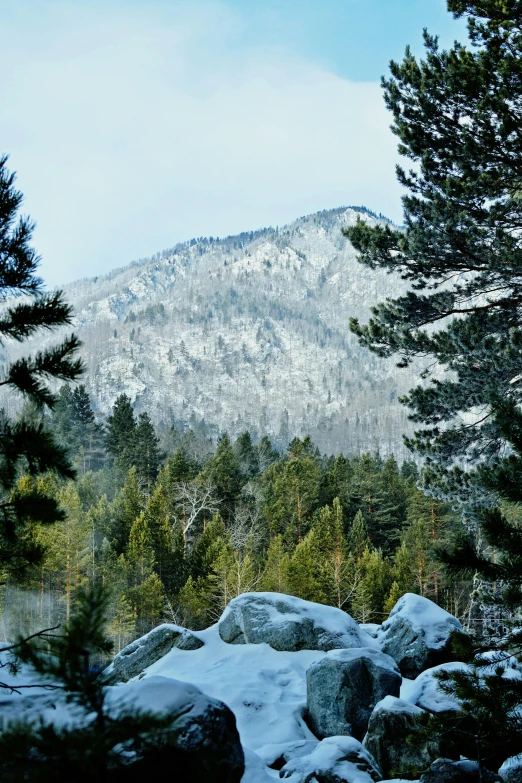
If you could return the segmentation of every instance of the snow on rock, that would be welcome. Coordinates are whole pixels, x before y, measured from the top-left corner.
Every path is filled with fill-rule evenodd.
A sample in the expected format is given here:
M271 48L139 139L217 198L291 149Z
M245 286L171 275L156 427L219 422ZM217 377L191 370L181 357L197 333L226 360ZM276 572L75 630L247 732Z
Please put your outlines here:
M413 681L403 680L401 691L401 697L407 701L433 714L459 709L456 701L451 696L441 690L439 681L436 677L437 673L459 670L466 670L468 665L461 662L451 662L434 667L423 672Z
M420 778L420 783L502 783L501 778L496 774L487 770L482 770L482 775L477 762L467 760L455 761L449 759L441 758L435 761L427 771L423 772Z
M180 761L184 772L209 783L239 783L244 773L244 755L237 730L234 715L223 703L205 695L196 686L168 678L157 676L109 688L107 698L107 710L109 715L117 716L121 709L133 708L142 711L149 711L153 709L155 713L173 718L171 728L177 744L163 751L162 764L167 769L170 753L173 770ZM148 765L144 759L144 773Z
M143 681L150 676L159 675L194 684L211 697L221 700L234 712L243 746L255 751L265 745L277 743L289 743L299 740L316 739L308 727L303 717L306 709L306 670L314 662L324 656L325 652L305 650L294 652L276 651L267 644L230 645L220 638L217 625L197 633L204 646L190 653L174 648L145 671Z
M407 737L417 731L420 726L420 720L424 712L421 708L402 699L392 696L387 696L377 703L370 717L367 733L362 744L371 754L378 764L383 776L394 774L413 775L419 770L427 768L433 761L442 755L439 742L435 741L426 744L419 748L413 748L407 742Z
M175 746L166 742L160 759L155 751L154 762L184 772L187 780L203 780L207 783L240 783L244 769L244 756L233 713L225 704L204 694L194 685L163 677L149 677L141 680L107 688L105 706L106 715L115 719L123 712L133 710L158 713L173 720L169 728L176 740ZM50 724L57 728L89 725L94 716L67 699L67 694L60 689L56 691L24 695L13 694L0 700L0 712L4 726L14 721L23 721ZM146 769L152 760L146 758L133 762L133 768Z
M428 668L462 657L462 651L458 657L454 651L459 647L463 648L470 647L469 639L463 631L461 623L449 613L426 598L412 593L408 593L401 597L382 626L380 641L382 649L396 660L403 676L413 678Z
M277 593L245 593L232 600L225 610L218 624L220 637L229 644L268 643L273 649L281 651L318 650L326 651L339 648L370 647L375 646L375 640L362 630L348 614L336 608L305 601L295 597Z
M319 780L325 783L370 783L382 780L374 760L358 741L352 737L334 736L323 739L310 754L293 759L283 766L280 772L280 777L292 783L314 783Z
M351 735L362 740L366 732L370 715L375 704L388 695L399 695L402 678L395 662L391 657L372 648L331 650L324 658L311 666L307 672L307 697L309 721L313 731L319 738L335 735Z
M266 745L257 750L257 754L264 762L267 766L277 770L281 769L290 759L308 755L314 750L319 743L317 739L299 740L288 743L278 743Z
M498 771L500 776L505 783L522 783L522 754L508 758L502 765Z
M128 681L139 674L146 668L161 658L174 647L186 651L199 649L203 644L191 631L172 624L162 624L151 631L147 634L128 645L118 653L111 664L105 671L103 675L106 683L110 685Z
M370 635L371 637L376 639L380 634L382 628L380 624L374 623L359 623L359 628Z

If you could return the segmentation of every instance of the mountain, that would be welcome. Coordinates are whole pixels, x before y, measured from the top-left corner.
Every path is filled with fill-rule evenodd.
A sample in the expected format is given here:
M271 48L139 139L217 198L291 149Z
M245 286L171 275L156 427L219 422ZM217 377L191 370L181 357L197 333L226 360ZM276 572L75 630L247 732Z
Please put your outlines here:
M348 330L349 316L368 318L371 304L404 291L404 282L381 271L372 271L357 263L355 251L340 230L360 218L373 224L383 220L363 208L336 208L300 218L287 226L243 233L223 239L202 238L189 241L101 277L80 280L65 287L65 295L76 311L75 329L83 342L83 353L87 366L86 384L99 410L106 415L119 393L126 392L134 402L137 411L147 410L157 422L205 423L235 435L244 429L269 434L283 444L289 437L309 433L322 451L351 453L379 447L384 454L391 449L404 457L401 434L410 429L405 412L396 399L415 382L413 370L398 370L392 360L381 360L360 347ZM39 340L39 344L56 339L55 335Z

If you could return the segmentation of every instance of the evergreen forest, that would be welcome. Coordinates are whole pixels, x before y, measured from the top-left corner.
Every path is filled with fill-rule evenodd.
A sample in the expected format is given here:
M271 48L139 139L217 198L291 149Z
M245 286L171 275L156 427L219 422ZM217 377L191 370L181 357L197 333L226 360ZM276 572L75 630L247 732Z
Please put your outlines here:
M174 426L158 434L146 413L135 416L128 396L119 396L105 425L97 420L84 386L63 385L46 424L67 449L78 478L71 480L49 475L19 477L19 493L35 491L54 500L64 512L64 519L50 527L35 522L30 532L44 552L42 561L7 581L2 591L6 637L69 619L79 588L106 583L112 592L109 632L117 650L165 620L199 630L215 622L231 599L247 591L275 591L342 608L362 623L381 623L403 592L414 592L430 598L463 620L464 625L475 627L483 620L472 598L469 580L450 578L436 556L436 549L450 540L462 523L449 504L426 496L419 487L419 472L414 461L397 462L393 455L384 459L377 454L323 456L309 438L293 439L284 453L276 450L266 436L254 443L247 431L233 441L224 433L215 443L202 432ZM20 418L43 415L26 407Z

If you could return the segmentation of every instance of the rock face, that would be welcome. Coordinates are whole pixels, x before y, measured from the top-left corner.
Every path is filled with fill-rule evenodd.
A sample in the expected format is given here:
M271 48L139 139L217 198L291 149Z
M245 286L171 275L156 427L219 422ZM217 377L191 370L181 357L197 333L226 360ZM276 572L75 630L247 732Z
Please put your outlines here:
M480 774L478 763L469 760L457 761L442 758L435 761L428 770L421 775L419 783L501 783L501 779L498 775L487 770L482 770L482 778Z
M309 722L314 734L320 738L336 735L349 735L362 740L367 730L369 719L375 704L388 695L399 696L401 681L401 676L395 663L392 658L372 648L336 650L330 652L321 660L309 667L307 671L307 698Z
M408 592L397 602L388 619L382 626L381 645L383 651L395 659L403 676L413 679L423 671L431 667L454 660L462 660L464 653L471 654L471 643L468 636L464 633L460 622L454 617L428 599Z
M132 780L144 780L152 773L160 771L172 774L177 778L195 783L239 783L244 773L244 756L233 713L225 704L204 694L195 686L168 678L152 676L139 681L118 686L111 689L108 698L108 710L116 713L122 705L132 705L138 709L150 710L153 706L155 712L173 719L163 750L157 750L132 765ZM171 737L175 742L168 744Z
M333 736L323 740L310 754L292 759L280 770L280 777L292 783L369 783L380 781L381 776L373 759L357 740L352 737Z
M142 672L146 668L156 662L174 648L185 650L195 650L203 646L203 642L188 630L175 625L163 624L154 629L147 634L128 645L117 654L112 664L102 674L107 684L125 683Z
M522 783L522 755L519 755L508 758L502 765L499 770L499 774L504 782L505 783Z
M255 644L268 643L273 649L281 651L318 650L327 651L340 648L369 647L376 645L371 637L359 628L356 622L344 612L335 608L317 604L279 593L245 593L232 600L221 617L218 625L220 637L226 642L232 644Z
M407 736L414 733L420 728L420 718L425 712L418 707L395 696L387 696L376 705L370 717L368 728L363 744L376 761L384 778L407 776L408 778L416 776L441 755L439 743L434 741L419 748L412 748L407 742Z

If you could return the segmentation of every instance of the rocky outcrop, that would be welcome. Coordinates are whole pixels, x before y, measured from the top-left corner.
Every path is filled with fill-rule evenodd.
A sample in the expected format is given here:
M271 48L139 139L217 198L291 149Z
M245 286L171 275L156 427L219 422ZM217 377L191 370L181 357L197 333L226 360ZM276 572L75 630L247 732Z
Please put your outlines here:
M407 741L408 736L417 732L421 725L421 716L425 714L424 710L402 699L391 696L387 696L376 705L370 717L367 733L362 745L373 756L385 778L398 777L412 778L417 776L441 755L440 743L435 740L429 743L424 743L418 748L412 747Z
M317 604L279 593L245 593L232 600L221 617L218 626L220 637L226 642L232 644L269 644L273 649L281 651L318 650L327 651L341 648L370 647L375 644L371 637L359 628L356 622L344 612L336 608Z
M442 758L435 761L428 770L423 773L420 778L420 783L502 783L501 778L496 774L484 769L480 772L478 763L468 760L454 761Z
M154 709L155 713L168 717L172 721L165 733L165 740L161 749L157 748L132 765L132 780L146 780L156 771L164 773L170 771L175 779L190 781L190 783L239 783L244 773L244 756L237 729L234 715L225 704L204 694L194 686L168 678L151 676L139 681L111 688L108 697L108 713L117 715L122 706L146 710Z
M454 617L428 599L408 592L397 602L388 619L382 626L380 638L382 651L395 659L403 676L414 679L423 671L434 666L451 661L468 659L472 652L470 639L463 631L461 623Z
M188 630L175 625L163 624L154 629L147 634L128 645L117 654L112 664L103 672L102 676L107 684L125 683L142 673L145 669L160 659L174 648L182 650L195 650L203 646L203 642Z
M375 762L370 755L354 737L333 736L326 739L319 743L310 754L291 759L280 771L280 778L294 783L376 783L382 779Z
M392 658L372 648L336 650L330 652L321 660L309 667L307 671L307 697L309 725L316 736L320 738L336 735L350 735L362 740L367 730L369 719L375 704L388 695L399 696L401 677L396 664Z

